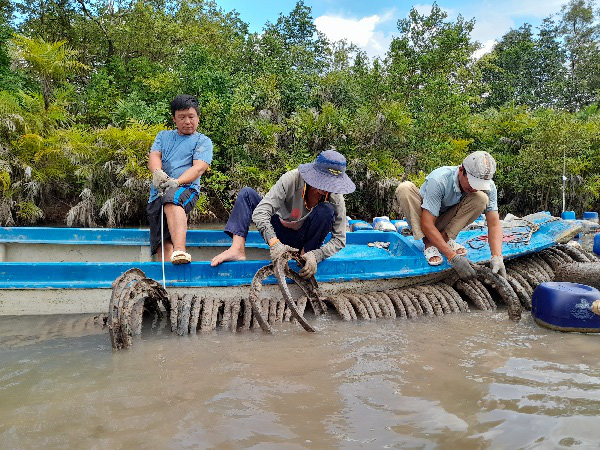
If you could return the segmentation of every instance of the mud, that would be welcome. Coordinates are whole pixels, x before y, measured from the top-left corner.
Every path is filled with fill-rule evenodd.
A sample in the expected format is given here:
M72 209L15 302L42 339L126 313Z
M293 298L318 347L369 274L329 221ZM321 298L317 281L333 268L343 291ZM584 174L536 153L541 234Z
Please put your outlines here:
M223 329L182 336L172 333L167 315L155 323L149 314L144 317L141 335L135 337L131 351L112 352L106 332L89 316L4 317L0 322L0 448L343 448L596 448L600 438L597 422L600 411L600 360L597 355L597 335L557 333L537 326L526 312L520 322L509 321L500 301L499 310L420 317L411 320L387 319L342 322L334 312L309 319L318 333L306 333L299 325L286 322L274 326L274 337L259 330L233 333Z

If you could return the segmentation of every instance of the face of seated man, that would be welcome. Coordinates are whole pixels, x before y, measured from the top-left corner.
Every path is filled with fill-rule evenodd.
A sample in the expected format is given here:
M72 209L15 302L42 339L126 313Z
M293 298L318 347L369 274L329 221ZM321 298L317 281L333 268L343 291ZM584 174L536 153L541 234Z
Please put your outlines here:
M199 122L199 118L195 108L191 107L184 110L176 110L173 119L180 135L190 135L194 133L197 129Z
M459 180L459 184L463 192L470 193L474 193L478 191L470 186L468 179L468 178L463 166L461 165L459 169L459 173L458 178Z

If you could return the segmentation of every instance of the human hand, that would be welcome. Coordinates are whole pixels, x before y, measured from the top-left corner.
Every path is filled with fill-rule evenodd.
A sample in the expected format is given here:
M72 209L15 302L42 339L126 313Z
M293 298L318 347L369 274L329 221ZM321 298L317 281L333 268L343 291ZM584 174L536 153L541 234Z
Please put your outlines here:
M303 258L305 262L304 266L300 269L299 274L302 278L306 279L311 277L315 275L317 271L317 264L318 264L316 256L313 251L309 251L304 254Z
M464 256L456 254L453 258L449 260L451 267L458 273L459 277L463 280L470 280L476 278L476 273L469 260Z
M296 252L298 250L282 243L278 240L270 247L270 255L271 259L273 262L283 254L288 251Z
M506 279L507 275L505 267L503 260L503 257L500 255L495 255L497 256L492 256L490 264L493 273L498 274Z
M160 188L165 191L169 189L175 188L179 187L179 183L176 179L169 177L168 178L168 179L164 181L160 184Z
M161 189L161 184L169 179L169 176L161 169L157 169L153 171L152 176L152 182L156 189Z

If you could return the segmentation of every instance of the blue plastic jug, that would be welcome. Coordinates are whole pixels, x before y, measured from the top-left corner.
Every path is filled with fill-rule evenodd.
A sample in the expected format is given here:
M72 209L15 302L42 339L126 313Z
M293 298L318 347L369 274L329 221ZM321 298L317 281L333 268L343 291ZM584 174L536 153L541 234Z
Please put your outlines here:
M600 255L600 233L596 233L594 237L593 250L594 253L598 255Z
M595 332L600 332L600 317L591 311L592 302L600 299L600 291L587 285L565 282L545 282L538 285L532 295L532 314L537 323L548 328L564 331Z

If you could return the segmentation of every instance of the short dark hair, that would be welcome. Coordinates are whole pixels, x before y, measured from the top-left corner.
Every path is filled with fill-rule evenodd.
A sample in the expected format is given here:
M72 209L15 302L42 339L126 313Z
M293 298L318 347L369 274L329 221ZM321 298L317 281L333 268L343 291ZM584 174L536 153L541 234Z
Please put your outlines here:
M191 95L183 94L184 95L179 95L174 98L170 104L170 108L172 116L175 116L175 111L186 110L190 108L194 108L199 116L199 104L197 98Z

